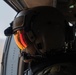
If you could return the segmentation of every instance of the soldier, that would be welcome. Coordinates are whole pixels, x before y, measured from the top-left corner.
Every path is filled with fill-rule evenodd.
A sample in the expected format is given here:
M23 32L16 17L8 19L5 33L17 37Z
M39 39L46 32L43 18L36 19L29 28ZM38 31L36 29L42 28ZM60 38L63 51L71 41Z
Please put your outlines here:
M49 6L49 2L47 2L41 1L45 3L41 6L41 4L40 2L37 6L36 1L32 0L32 5L30 0L25 0L27 5L29 9L28 10L24 10L18 13L15 18L13 22L12 23L11 30L12 28L12 33L14 36L15 41L18 47L21 51L21 54L24 58L24 62L26 63L30 63L30 70L28 71L29 75L76 75L76 73L75 68L76 70L75 60L72 59L75 57L75 51L73 54L71 47L70 48L69 43L73 41L75 39L71 39L71 34L68 33L72 32L72 28L70 27L63 14L57 9L53 7ZM41 0L36 0L39 1ZM49 1L51 0L46 0ZM45 4L46 2L46 6Z

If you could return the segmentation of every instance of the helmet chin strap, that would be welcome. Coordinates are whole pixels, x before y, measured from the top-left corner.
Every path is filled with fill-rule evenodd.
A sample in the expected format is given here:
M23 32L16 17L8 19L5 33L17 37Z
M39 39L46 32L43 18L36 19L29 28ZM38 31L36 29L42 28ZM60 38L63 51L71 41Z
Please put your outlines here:
M70 61L70 57L72 61L72 57L74 57L76 52L75 53L70 50L71 51L65 52L64 48L62 51L57 51L56 53L55 50L53 52L48 52L46 53L46 52L44 54L40 54L38 52L35 55L31 55L30 53L27 53L24 51L21 52L21 55L23 57L23 60L29 60L31 59L34 60L36 62L37 61L37 62L42 62L42 61L44 62L44 61L49 61L49 60L54 63L54 62L57 62L58 59L60 63L62 61L65 59L65 61ZM71 56L73 56L71 57ZM67 60L68 59L68 60ZM29 62L28 63L29 63Z
M47 58L46 57L42 55L32 55L28 53L24 52L21 52L21 56L23 56L24 60L26 60L33 59L38 61L39 60Z

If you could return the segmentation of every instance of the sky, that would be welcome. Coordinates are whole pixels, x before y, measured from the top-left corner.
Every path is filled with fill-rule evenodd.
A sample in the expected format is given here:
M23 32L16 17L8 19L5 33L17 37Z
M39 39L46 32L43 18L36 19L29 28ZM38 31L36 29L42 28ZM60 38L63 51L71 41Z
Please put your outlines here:
M16 13L9 5L4 2L4 0L0 0L0 38L5 38L4 33L4 31L9 25L14 18L16 14Z
M3 49L6 38L6 36L4 34L4 30L11 25L8 25L12 22L16 14L16 13L9 5L4 2L4 0L0 0L0 65L1 63L2 56L3 52ZM0 66L0 71L1 69L1 64Z

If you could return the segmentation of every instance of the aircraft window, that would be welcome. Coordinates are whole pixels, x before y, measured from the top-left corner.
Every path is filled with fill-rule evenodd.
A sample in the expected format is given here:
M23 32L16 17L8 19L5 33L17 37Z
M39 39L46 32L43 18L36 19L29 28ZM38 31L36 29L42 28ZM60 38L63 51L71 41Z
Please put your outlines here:
M4 55L6 50L4 49L5 45L6 37L4 34L4 30L9 26L9 24L13 19L16 14L16 13L13 9L12 11L12 7L11 9L3 0L0 0L0 6L1 4L0 11L1 11L0 14L0 75L1 75L1 73L3 62L2 57L3 59L5 55ZM4 64L5 64L5 63L4 62Z

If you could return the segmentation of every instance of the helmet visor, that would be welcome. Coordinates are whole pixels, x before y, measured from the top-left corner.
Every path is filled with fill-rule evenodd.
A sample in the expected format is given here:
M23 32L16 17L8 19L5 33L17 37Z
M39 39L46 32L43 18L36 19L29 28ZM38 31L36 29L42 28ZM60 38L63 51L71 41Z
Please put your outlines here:
M24 50L27 46L26 40L24 34L24 30L17 30L15 34L14 33L14 38L16 43L19 48L19 49Z

